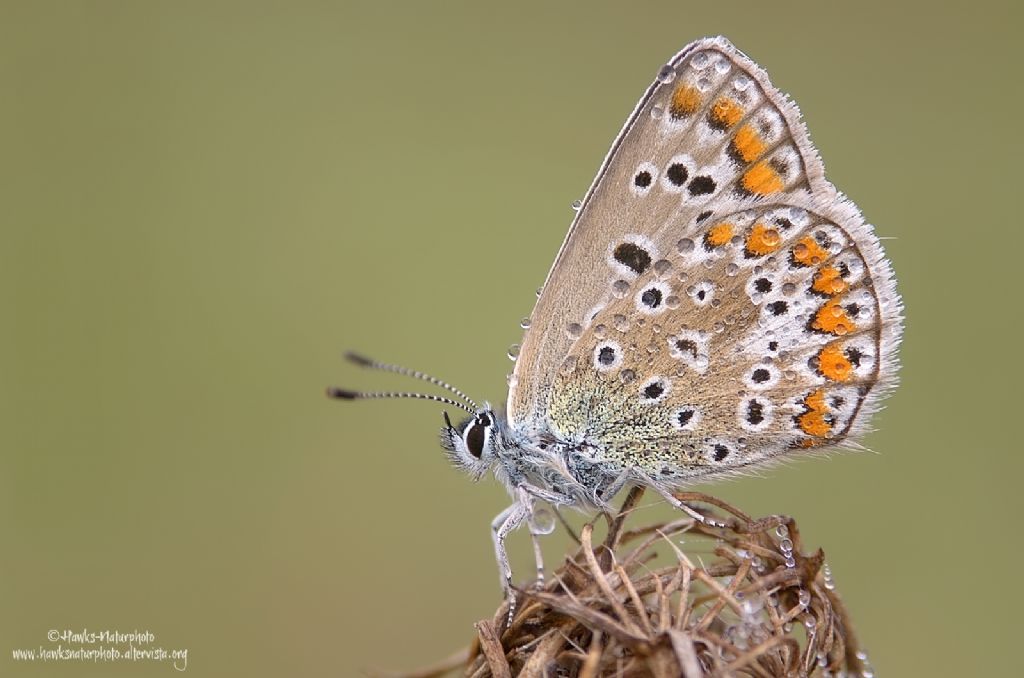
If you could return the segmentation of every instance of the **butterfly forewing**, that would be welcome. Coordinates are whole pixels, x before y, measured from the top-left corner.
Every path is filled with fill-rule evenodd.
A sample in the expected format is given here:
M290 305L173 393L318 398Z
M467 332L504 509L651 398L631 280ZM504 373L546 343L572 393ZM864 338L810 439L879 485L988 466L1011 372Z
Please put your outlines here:
M859 427L860 414L874 406L875 385L890 374L899 328L899 305L881 249L856 210L829 185L793 104L771 86L764 71L720 37L691 44L668 64L634 111L591 187L543 288L521 349L509 395L508 414L512 428L528 438L532 432L549 432L566 441L591 446L615 463L670 475L751 463L787 449L835 444Z

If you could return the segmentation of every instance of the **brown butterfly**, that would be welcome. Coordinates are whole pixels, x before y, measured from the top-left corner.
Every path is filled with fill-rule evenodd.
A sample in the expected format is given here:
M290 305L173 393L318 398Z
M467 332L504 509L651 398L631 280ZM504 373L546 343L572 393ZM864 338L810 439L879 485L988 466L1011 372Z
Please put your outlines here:
M479 406L454 387L421 373L352 356L357 363L425 379L450 391L454 398L415 393L369 393L330 389L338 398L413 397L433 399L464 409L470 415L456 426L446 416L440 439L453 461L477 479L490 470L508 487L514 502L492 522L496 553L506 593L513 577L503 543L510 531L527 521L534 535L551 530L536 504L604 510L622 487L642 484L701 521L705 516L678 501L671 492L695 481L737 473L786 457L851 446L894 383L903 311L891 268L875 235L856 207L829 183L795 104L773 87L764 71L721 36L691 43L663 67L626 122L581 204L530 316L512 376L505 411Z

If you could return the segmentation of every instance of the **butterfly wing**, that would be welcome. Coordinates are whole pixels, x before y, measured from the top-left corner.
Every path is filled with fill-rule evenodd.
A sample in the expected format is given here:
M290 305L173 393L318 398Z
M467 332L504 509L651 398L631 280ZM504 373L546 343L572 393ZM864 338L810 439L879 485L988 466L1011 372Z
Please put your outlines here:
M553 375L546 421L556 436L589 451L598 459L673 483L763 462L790 451L838 445L860 432L881 396L894 384L901 309L890 268L875 237L850 201L824 190L816 194L736 203L720 207L700 223L687 227L671 248L660 234L652 241L664 258L633 279L626 293L604 305L570 348L569 357Z
M810 143L796 106L771 85L764 71L722 37L694 41L670 61L644 95L614 143L581 206L546 281L530 320L510 386L507 410L510 426L526 435L547 430L552 397L573 398L567 392L555 393L557 375L574 354L573 347L594 324L598 313L662 263L685 233L697 228L701 217L723 202L830 191L819 158Z

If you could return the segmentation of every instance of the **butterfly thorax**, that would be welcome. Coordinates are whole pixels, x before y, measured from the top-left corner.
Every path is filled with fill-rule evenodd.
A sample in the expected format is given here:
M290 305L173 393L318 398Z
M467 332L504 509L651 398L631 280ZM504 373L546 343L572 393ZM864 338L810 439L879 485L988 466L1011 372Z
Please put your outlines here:
M544 490L559 504L570 505L583 509L607 510L610 506L609 502L631 477L620 465L604 460L601 448L585 440L571 441L561 438L548 430L529 432L511 429L503 417L497 417L500 433L496 438L495 456L498 462L495 469L496 476L513 494L517 487L527 486Z

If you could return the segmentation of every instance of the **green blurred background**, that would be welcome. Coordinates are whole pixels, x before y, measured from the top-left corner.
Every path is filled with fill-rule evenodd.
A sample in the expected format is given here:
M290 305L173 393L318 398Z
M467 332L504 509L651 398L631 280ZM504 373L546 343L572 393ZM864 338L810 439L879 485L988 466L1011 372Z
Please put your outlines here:
M723 33L760 63L801 106L834 183L856 200L886 241L908 309L902 386L876 422L870 453L807 461L709 489L755 514L785 512L797 516L808 544L823 546L877 671L888 676L1009 675L1022 600L1012 574L1024 555L1016 529L1023 464L1010 432L1020 404L1019 255L1020 131L1020 10L1007 3L642 3L0 2L0 675L22 676L174 676L168 664L14 663L10 650L45 646L47 629L149 629L160 647L189 649L189 675L345 676L367 667L407 669L433 662L471 640L473 622L491 613L500 600L487 525L508 498L493 480L475 486L449 467L435 441L440 409L420 402L338 404L322 397L326 384L386 388L402 381L359 372L339 359L346 347L441 374L479 399L503 400L511 344L568 226L571 200L582 196L619 127L663 61L693 38ZM510 544L521 576L530 574L527 540L518 534ZM558 561L565 539L547 542L549 561Z

